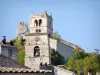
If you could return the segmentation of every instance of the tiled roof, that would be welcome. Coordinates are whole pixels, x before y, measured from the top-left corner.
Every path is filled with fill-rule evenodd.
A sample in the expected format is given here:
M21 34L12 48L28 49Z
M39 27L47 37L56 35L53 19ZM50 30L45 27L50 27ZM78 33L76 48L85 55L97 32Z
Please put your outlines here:
M12 72L13 73L17 73L15 72L20 73L52 73L54 71L52 70L36 70L23 68L12 68L4 67L0 67L0 72L5 73L5 72L8 73Z

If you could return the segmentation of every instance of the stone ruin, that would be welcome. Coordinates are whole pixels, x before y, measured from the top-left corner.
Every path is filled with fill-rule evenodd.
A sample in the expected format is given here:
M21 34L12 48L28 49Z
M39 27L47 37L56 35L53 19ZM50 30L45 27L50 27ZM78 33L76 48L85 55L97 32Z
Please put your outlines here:
M24 38L24 35L29 32L28 25L28 24L24 22L20 22L18 25L17 30L17 36L20 37Z

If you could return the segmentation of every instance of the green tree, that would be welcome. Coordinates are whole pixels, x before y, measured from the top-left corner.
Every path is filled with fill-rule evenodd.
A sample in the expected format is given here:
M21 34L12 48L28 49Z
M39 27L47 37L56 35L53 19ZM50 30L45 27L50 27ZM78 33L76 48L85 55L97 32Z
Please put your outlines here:
M50 57L51 59L51 63L54 65L60 65L64 64L65 61L63 56L58 52L53 49L51 49Z
M85 58L84 61L84 70L87 71L90 69L93 69L94 74L96 71L100 71L100 61L97 55L93 54L91 54Z
M57 31L53 33L53 38L56 39L61 39L61 36Z
M75 62L73 57L71 55L68 59L68 60L65 64L65 68L68 68L75 69Z
M80 50L75 50L75 52L73 56L69 57L69 58L65 65L65 68L70 68L76 70L77 70L78 74L80 74L80 72L82 69L85 74L86 75L87 75L88 70L91 69L93 70L93 75L95 75L96 70L97 71L100 71L100 54L92 53L85 53L84 51Z
M86 51L80 50L79 51L75 51L74 54L73 58L76 59L82 59L86 57L87 56L89 55L86 53L84 52Z
M18 51L17 58L18 56L18 62L19 64L23 64L24 66L24 61L25 53L25 49L22 39L21 39L17 37L18 38L16 38L12 40L16 47L17 47Z
M24 65L24 60L25 54L25 50L22 50L18 52L18 63Z

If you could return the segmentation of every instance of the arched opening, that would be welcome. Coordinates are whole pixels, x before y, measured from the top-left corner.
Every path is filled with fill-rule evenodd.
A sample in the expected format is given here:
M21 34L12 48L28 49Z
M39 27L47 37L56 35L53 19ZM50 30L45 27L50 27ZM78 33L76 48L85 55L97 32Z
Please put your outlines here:
M41 18L40 20L39 18L39 26L41 26L42 22Z
M38 24L38 21L36 19L35 21L35 25L37 28Z
M34 57L36 57L40 56L40 48L37 46L35 46L34 49Z
M41 29L39 29L39 32L41 32Z
M38 32L38 29L36 29L36 32Z

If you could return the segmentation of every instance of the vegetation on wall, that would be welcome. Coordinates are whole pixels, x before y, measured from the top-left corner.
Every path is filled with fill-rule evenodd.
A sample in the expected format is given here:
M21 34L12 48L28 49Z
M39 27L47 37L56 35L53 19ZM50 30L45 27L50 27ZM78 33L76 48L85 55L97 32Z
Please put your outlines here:
M25 51L24 41L21 39L17 38L12 40L16 47L17 47L18 51L17 58L18 56L18 62L19 64L23 64L24 66L24 63Z
M23 65L24 63L25 51L26 50L21 50L23 51L19 51L18 54L18 63Z
M51 49L50 57L51 59L51 63L54 65L61 65L65 63L64 67L66 68L70 68L74 70L77 70L78 75L79 74L83 72L85 74L83 75L87 75L88 70L91 69L92 69L93 73L93 75L95 75L95 72L99 71L100 73L100 54L99 54L97 49L96 48L96 52L92 53L86 53L85 51L81 50L79 49L81 48L76 48L74 51L74 55L69 57L67 61L66 60L66 64L64 58L64 57L60 55L61 54L53 49ZM16 47L17 45L18 51L18 61L20 64L24 64L25 50L24 44L25 40L22 40L17 38L12 40L14 43ZM60 38L57 34L56 37Z
M58 52L53 49L51 49L51 54L50 52L51 56L50 54L51 62L54 66L55 65L61 65L65 63L64 57Z
M53 33L52 38L57 39L55 40L60 40L61 38L61 36L57 31Z
M24 42L26 42L18 38L17 38L12 40L17 48L18 48L18 60L19 64L24 64L25 51ZM51 49L51 55L50 53L51 63L54 65L60 65L64 64L65 60L64 62L64 57L60 55L61 54L53 49Z

